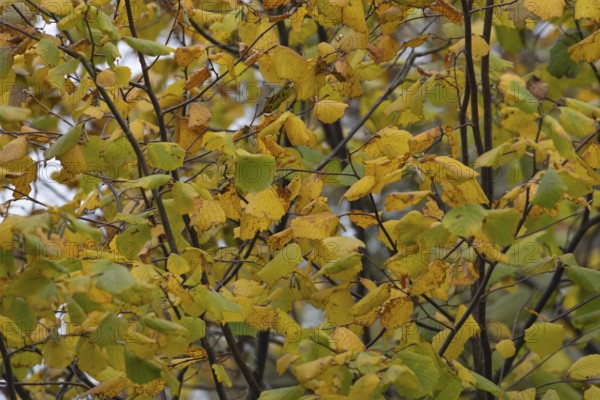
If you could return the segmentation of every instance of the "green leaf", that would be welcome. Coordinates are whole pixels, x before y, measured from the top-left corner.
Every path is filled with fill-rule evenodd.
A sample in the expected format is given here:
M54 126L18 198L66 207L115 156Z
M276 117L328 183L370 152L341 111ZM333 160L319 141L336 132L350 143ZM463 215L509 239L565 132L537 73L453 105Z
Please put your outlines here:
M130 350L125 350L125 364L127 377L133 382L139 384L147 383L160 378L162 369L161 366L152 361L141 359L136 356Z
M509 400L509 397L505 391L492 382L486 378L472 371L469 371L473 376L476 380L475 386L476 388L487 392L492 394L498 398L501 398L505 400Z
M184 274L190 271L190 266L188 262L185 258L180 255L175 253L171 253L168 258L167 263L167 269L168 271L178 275Z
M428 354L420 354L414 351L408 350L403 350L396 354L395 358L402 361L402 364L410 368L419 381L419 388L415 394L419 397L426 395L432 395L440 376L439 371L434 360ZM413 388L410 392L414 392Z
M561 124L566 130L568 134L580 138L584 138L596 131L597 125L595 121L582 113L573 109L566 107L559 107L561 112L559 120Z
M91 13L95 14L91 21L95 22L94 26L104 33L107 34L110 40L118 40L122 37L117 27L111 17L110 18L107 14L95 7L91 6L89 9Z
M570 265L565 267L567 272L568 277L574 282L583 288L589 291L594 292L600 292L600 271L595 270L574 265Z
M156 174L133 180L126 182L121 186L125 189L140 188L148 190L156 189L166 184L171 178L171 176L163 174Z
M10 47L6 47L0 50L0 78L5 78L10 71L12 71L12 67L14 60L14 56Z
M60 336L59 337L51 338L43 345L42 352L44 359L44 364L51 368L62 369L68 366L73 360L75 354Z
M443 218L442 223L450 233L467 238L481 231L482 227L482 222L486 214L484 208L479 205L467 205L461 207L455 208L449 211Z
M43 37L38 43L36 49L38 53L42 58L48 65L54 66L58 64L60 60L60 52L58 48L57 44L50 40Z
M185 327L177 323L170 321L157 318L145 317L140 320L141 324L149 328L161 333L170 334L180 334L185 335L187 331Z
M494 71L499 72L514 68L513 67L513 62L506 60L491 53L489 54L490 68Z
M576 156L572 146L572 142L566 131L558 121L552 117L547 114L543 120L543 125L546 129L545 131L552 141L556 149L560 155L568 159L572 159Z
M70 227L74 232L83 234L93 240L94 242L99 243L101 239L102 235L102 231L87 224L68 214L62 214L70 223Z
M541 179L535 196L531 203L542 207L550 209L559 201L568 188L561 179L557 171L553 169L547 169Z
M266 264L257 274L260 279L271 286L280 279L289 275L298 265L298 264L302 259L302 252L298 244L294 243L287 246L276 255L273 260Z
M600 118L600 108L592 105L583 101L578 100L570 98L565 98L565 104L566 106L579 112L590 118L595 119Z
M502 246L510 245L514 240L518 223L521 217L521 213L514 209L501 209L497 210L486 210L483 222L483 231L490 241L500 244Z
M193 342L198 340L204 337L206 332L206 323L202 319L186 316L185 316L178 321L180 325L186 328L186 335L189 342Z
M168 46L150 40L135 38L126 36L122 38L127 44L135 50L140 52L143 54L151 56L163 56L168 55L174 51L174 49Z
M246 192L259 192L265 190L271 186L274 177L276 165L275 158L269 155L257 154L250 154L244 151L239 151L235 166L235 174L234 178L237 186Z
M225 312L234 313L241 313L241 307L237 304L216 292L210 290L203 286L197 286L193 295L198 305L212 313L218 320L222 320ZM223 321L227 323L231 321Z
M28 108L17 107L2 105L0 105L0 122L19 122L26 121L31 115L31 110Z
M148 224L139 224L131 227L119 234L117 236L115 240L118 252L129 260L133 260L137 259L139 254L143 247L151 238L150 228Z
M301 398L304 394L305 390L303 387L298 385L298 386L287 387L276 389L263 391L260 396L258 400L297 400Z
M136 280L127 268L119 264L114 263L108 260L103 259L96 262L93 268L94 273L100 273L100 276L96 280L96 285L99 289L107 291L114 294L119 294L135 286Z
M130 332L127 320L120 318L113 313L108 313L102 320L94 333L90 338L90 341L100 346L108 346L116 344L123 340L123 336Z
M524 86L518 81L514 80L508 84L507 92L514 98L514 103L510 104L518 108L522 111L530 113L536 112L539 102L537 98Z
M363 256L360 252L352 252L348 254L330 261L323 265L321 269L315 274L314 278L318 277L322 275L326 275L331 276L341 272L345 271L354 267L359 263L360 263Z
M176 143L170 143L161 142L157 143L150 143L147 147L148 161L150 166L167 171L172 171L182 166L186 154L184 149Z
M244 322L231 322L227 324L231 331L234 336L240 336L257 337L258 331L252 328L248 323Z
M550 59L548 63L547 69L550 74L558 78L565 76L571 78L575 77L579 70L578 64L572 60L568 52L568 48L572 46L578 42L572 31L571 34L563 34L556 42L550 50Z
M199 195L196 189L192 184L181 182L174 182L172 189L172 194L174 202L175 209L182 214L189 213L193 210L194 199L198 197Z
M45 160L49 160L62 155L73 149L78 142L81 136L82 132L80 128L75 127L72 128L64 134L57 140L44 152L44 156Z

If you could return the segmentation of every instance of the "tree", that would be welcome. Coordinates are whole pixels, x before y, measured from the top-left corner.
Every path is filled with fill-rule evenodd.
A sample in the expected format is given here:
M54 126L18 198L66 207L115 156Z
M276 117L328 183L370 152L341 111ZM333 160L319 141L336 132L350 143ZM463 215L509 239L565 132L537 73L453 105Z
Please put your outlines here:
M117 0L11 0L1 4L0 89L0 174L2 181L0 288L0 347L5 396L10 399L67 398L194 398L198 391L217 399L381 398L432 399L598 399L600 360L597 309L600 305L599 201L600 129L600 7L596 0L485 0L309 1L217 2Z

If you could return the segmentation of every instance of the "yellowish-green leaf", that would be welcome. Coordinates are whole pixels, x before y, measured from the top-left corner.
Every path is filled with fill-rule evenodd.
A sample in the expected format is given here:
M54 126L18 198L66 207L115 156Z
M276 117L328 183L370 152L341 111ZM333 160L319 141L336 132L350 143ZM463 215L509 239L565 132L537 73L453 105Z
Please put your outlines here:
M561 325L553 323L541 322L535 322L532 326L525 330L525 342L530 349L542 357L545 357L553 353L561 348L564 337L564 327Z
M223 383L224 384L228 387L232 387L232 382L223 366L219 364L212 364L212 367L219 382Z
M130 47L139 52L145 55L152 56L163 56L168 55L174 51L174 49L168 46L162 44L155 41L125 36L123 39Z
M579 359L569 367L568 372L569 377L573 379L579 380L583 380L595 377L600 374L600 354L592 354L594 355L585 356Z

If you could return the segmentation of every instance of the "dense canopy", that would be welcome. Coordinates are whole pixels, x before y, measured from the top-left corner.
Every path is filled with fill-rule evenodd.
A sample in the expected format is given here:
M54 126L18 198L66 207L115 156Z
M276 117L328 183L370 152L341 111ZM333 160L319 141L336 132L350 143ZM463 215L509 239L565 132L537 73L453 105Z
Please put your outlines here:
M1 387L7 399L325 399L600 399L600 174L600 3L596 0L158 0L3 0L0 5L0 323Z

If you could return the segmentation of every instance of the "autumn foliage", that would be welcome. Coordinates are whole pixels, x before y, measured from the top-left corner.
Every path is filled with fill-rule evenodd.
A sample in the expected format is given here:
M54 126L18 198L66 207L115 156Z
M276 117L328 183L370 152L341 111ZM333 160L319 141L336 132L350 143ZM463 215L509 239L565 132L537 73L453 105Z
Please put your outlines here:
M596 0L268 0L249 2L234 0L4 0L0 5L0 257L0 319L1 387L7 399L135 398L190 399L194 398L283 400L310 399L600 399L600 245L600 64L600 3Z

